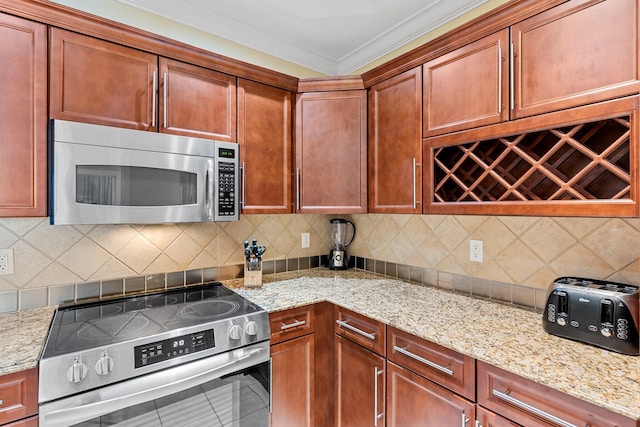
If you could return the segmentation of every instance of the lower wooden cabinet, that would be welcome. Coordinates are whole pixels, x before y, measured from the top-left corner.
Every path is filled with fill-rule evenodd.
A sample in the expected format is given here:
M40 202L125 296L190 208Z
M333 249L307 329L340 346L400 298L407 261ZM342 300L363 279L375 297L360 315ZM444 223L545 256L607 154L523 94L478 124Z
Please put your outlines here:
M336 410L335 427L372 427L385 427L385 359L380 356L341 336L335 335L335 355L336 381L335 388Z
M544 427L562 425L567 425L598 427L633 427L637 426L637 421L611 412L603 408L592 405L578 399L480 361L477 361L477 400L479 404L515 422L528 427Z
M0 376L0 426L6 423L17 422L9 425L14 426L33 426L31 419L25 419L31 417L38 413L38 369L34 368L29 370L8 374ZM36 423L37 426L37 417L35 417Z
M416 426L427 427L458 426L464 427L472 424L475 417L475 404L421 376L409 370L399 366L391 362L387 362L387 427L401 427Z
M309 334L292 340L276 344L271 346L272 368L272 406L271 427L306 426L314 426L314 374L314 334Z
M12 423L4 425L2 426L5 427L38 427L38 418L39 417L35 416L30 418L25 419Z

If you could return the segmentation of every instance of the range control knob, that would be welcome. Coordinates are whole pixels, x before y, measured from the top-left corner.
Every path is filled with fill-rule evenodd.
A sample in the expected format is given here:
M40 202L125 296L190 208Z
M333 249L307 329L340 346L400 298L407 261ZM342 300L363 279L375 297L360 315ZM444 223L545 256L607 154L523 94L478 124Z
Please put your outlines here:
M246 334L250 336L254 336L257 335L257 326L256 322L252 321L248 321L245 326L245 330Z
M86 376L88 372L88 366L82 362L79 357L76 357L73 365L68 369L67 374L68 381L72 383L78 383L82 381Z
M607 327L603 327L600 331L603 336L606 337L611 337L613 334L612 328Z
M107 353L103 351L101 356L98 360L95 365L95 369L98 374L102 376L109 374L113 370L114 366L114 361Z
M237 325L233 325L229 330L229 335L230 339L234 340L238 340L241 339L242 333L243 331L241 326Z

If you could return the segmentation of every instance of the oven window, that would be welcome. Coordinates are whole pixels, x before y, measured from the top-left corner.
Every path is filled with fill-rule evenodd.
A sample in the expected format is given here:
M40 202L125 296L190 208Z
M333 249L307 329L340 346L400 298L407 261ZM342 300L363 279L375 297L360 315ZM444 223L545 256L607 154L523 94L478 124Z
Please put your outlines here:
M107 426L130 427L185 427L189 426L200 427L269 427L269 361L264 363L174 394L138 405L122 409L75 425L83 427L102 427Z
M96 165L78 165L76 169L76 202L86 204L122 206L174 206L196 204L197 200L197 175L193 173L175 170L143 167Z

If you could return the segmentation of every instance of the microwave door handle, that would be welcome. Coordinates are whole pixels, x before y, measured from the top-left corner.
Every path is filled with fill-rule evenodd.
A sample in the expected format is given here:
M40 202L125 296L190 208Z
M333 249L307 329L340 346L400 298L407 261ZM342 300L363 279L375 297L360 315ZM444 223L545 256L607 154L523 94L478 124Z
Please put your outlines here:
M207 166L205 173L205 203L206 217L212 222L215 218L215 214L214 210L215 206L214 198L215 182L215 172L213 161L209 160Z

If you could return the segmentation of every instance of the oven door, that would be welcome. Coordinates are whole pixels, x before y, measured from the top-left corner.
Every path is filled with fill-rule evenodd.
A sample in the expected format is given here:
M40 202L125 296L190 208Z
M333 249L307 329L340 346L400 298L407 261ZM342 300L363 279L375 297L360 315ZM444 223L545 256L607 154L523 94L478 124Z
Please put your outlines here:
M104 426L108 425L129 426L235 426L268 427L270 411L270 373L269 342L264 342L181 365L41 405L39 409L39 426Z

